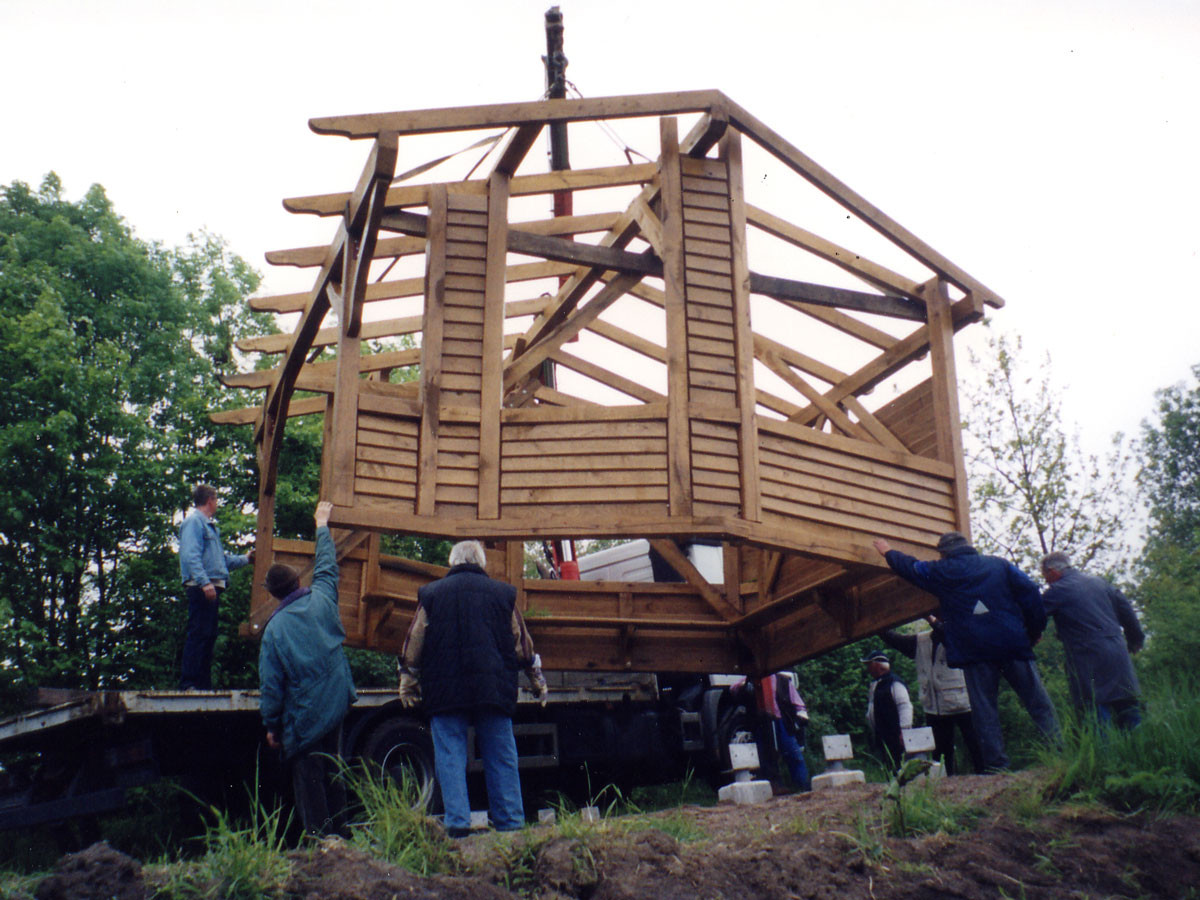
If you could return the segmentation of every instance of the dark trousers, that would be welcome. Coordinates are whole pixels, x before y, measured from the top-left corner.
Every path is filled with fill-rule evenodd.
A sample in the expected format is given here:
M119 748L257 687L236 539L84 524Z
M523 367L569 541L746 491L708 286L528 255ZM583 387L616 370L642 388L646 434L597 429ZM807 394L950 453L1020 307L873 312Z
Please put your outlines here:
M187 586L186 593L188 608L188 621L182 655L180 689L212 689L211 671L214 647L218 631L220 595L223 589L217 587L215 599L208 600L200 586Z
M301 751L289 761L291 772L295 806L305 832L310 835L319 837L334 833L345 833L346 789L340 775L338 762L341 758L342 740L342 724L340 723L309 747Z
M974 727L971 712L965 712L951 715L938 715L926 714L926 720L932 731L935 744L935 757L942 759L946 775L956 775L955 748L955 727L961 732L970 757L973 769L977 774L985 771L982 753Z

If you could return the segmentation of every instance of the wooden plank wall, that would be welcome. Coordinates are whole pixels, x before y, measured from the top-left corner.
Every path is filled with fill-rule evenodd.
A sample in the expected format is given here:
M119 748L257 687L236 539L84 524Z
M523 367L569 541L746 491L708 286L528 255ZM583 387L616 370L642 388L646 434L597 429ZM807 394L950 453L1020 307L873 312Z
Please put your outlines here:
M694 515L738 515L741 509L738 370L733 287L733 258L728 170L724 160L680 158L681 167L687 375Z
M664 403L640 406L608 407L505 409L501 419L501 514L516 517L560 516L568 519L577 506L587 504L589 517L594 523L623 521L631 517L662 517L667 511L667 411Z
M936 459L937 436L933 412L932 379L927 379L877 410L874 417L914 454Z
M419 420L413 416L393 415L363 409L360 402L355 449L355 476L354 480L355 502L367 508L386 508L405 515L415 512L418 463Z
M764 523L786 529L801 524L819 530L830 529L837 542L853 541L868 543L875 536L931 547L939 535L954 527L953 468L935 461L901 455L869 443L823 433L790 423L759 419L760 469Z

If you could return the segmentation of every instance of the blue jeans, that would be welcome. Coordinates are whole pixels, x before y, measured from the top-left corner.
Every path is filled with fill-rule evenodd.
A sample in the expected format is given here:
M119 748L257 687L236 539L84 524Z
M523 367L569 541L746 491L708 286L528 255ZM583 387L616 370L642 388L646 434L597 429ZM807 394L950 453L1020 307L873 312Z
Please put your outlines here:
M801 746L795 737L784 726L781 720L775 719L774 724L775 734L780 753L787 764L792 782L796 789L802 791L807 791L811 788L808 771Z
M210 601L199 586L187 586L186 591L188 606L188 621L181 662L180 689L212 689L211 671L214 647L218 633L219 615L219 602L222 589L216 588L216 598Z
M1104 704L1097 704L1095 711L1098 721L1103 725L1108 725L1114 722L1119 729L1126 730L1131 730L1141 725L1141 715L1137 699L1133 698L1114 703Z
M965 665L963 669L972 709L971 714L982 753L985 771L998 771L1008 767L1009 760L1005 752L999 718L998 703L999 680L1002 675L1014 690L1038 729L1048 741L1057 742L1060 737L1059 727L1052 704L1040 679L1035 661L1030 660L979 661Z
M481 759L483 763L491 824L499 831L520 830L525 824L515 742L511 718L497 713L477 712L472 715L464 714L434 715L431 719L436 771L445 814L444 820L447 830L464 830L470 828L470 807L467 790L468 728L474 724Z

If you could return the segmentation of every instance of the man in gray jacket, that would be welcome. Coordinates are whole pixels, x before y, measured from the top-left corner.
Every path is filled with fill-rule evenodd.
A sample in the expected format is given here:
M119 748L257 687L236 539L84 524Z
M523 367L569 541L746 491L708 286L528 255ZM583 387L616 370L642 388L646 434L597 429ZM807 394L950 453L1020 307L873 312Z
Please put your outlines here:
M315 837L344 829L345 790L334 761L341 756L342 722L356 694L343 646L345 634L338 611L338 568L334 543L328 525L332 503L320 502L315 509L316 546L311 588L300 587L299 573L285 564L273 564L266 574L266 587L279 602L264 629L259 657L260 709L269 747L282 750L292 777L296 805L305 831Z
M932 629L906 635L893 630L884 631L880 636L889 646L915 661L921 700L926 720L933 733L936 757L942 760L948 776L956 773L955 748L955 729L960 730L975 772L984 772L982 752L973 726L970 701L962 668L949 667L940 620L930 615L926 619Z
M1102 578L1080 572L1072 566L1066 553L1054 551L1042 560L1042 574L1049 586L1042 597L1046 611L1055 621L1057 633L1066 653L1066 666L1072 699L1078 710L1092 710L1103 723L1114 719L1119 728L1130 729L1140 724L1138 697L1140 690L1129 653L1140 651L1144 643L1144 635L1131 604L1115 587Z

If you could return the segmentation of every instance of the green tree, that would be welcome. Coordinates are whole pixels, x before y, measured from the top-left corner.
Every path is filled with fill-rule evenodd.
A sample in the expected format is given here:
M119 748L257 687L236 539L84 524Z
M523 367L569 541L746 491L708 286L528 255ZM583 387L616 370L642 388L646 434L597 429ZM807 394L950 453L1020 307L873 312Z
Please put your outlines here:
M1065 427L1059 391L1052 381L1048 356L1030 373L1022 356L1022 340L993 334L983 355L971 354L971 362L981 377L964 388L964 448L971 491L973 538L980 550L1006 557L1030 574L1038 573L1042 556L1053 550L1067 551L1078 566L1117 577L1126 570L1134 528L1130 512L1132 483L1129 476L1131 454L1122 435L1116 435L1107 457L1084 452L1076 432Z
M226 506L221 526L236 543L245 543L255 480L252 449L244 430L214 428L207 414L222 401L216 373L233 365L233 338L271 327L245 311L244 297L257 286L258 276L211 234L192 237L186 247L170 250L138 239L97 185L78 202L65 200L59 179L51 173L36 192L20 181L0 189L0 380L6 387L0 398L0 589L9 628L0 673L2 700L12 703L19 691L32 686L162 685L172 681L182 617L173 542L178 515L187 507L191 483L208 480L222 488Z
M1146 667L1157 675L1192 667L1200 647L1200 365L1193 367L1193 384L1178 384L1158 392L1155 420L1144 423L1139 482L1150 503L1150 526L1145 549L1139 560L1136 598L1143 612L1150 636L1144 660Z

